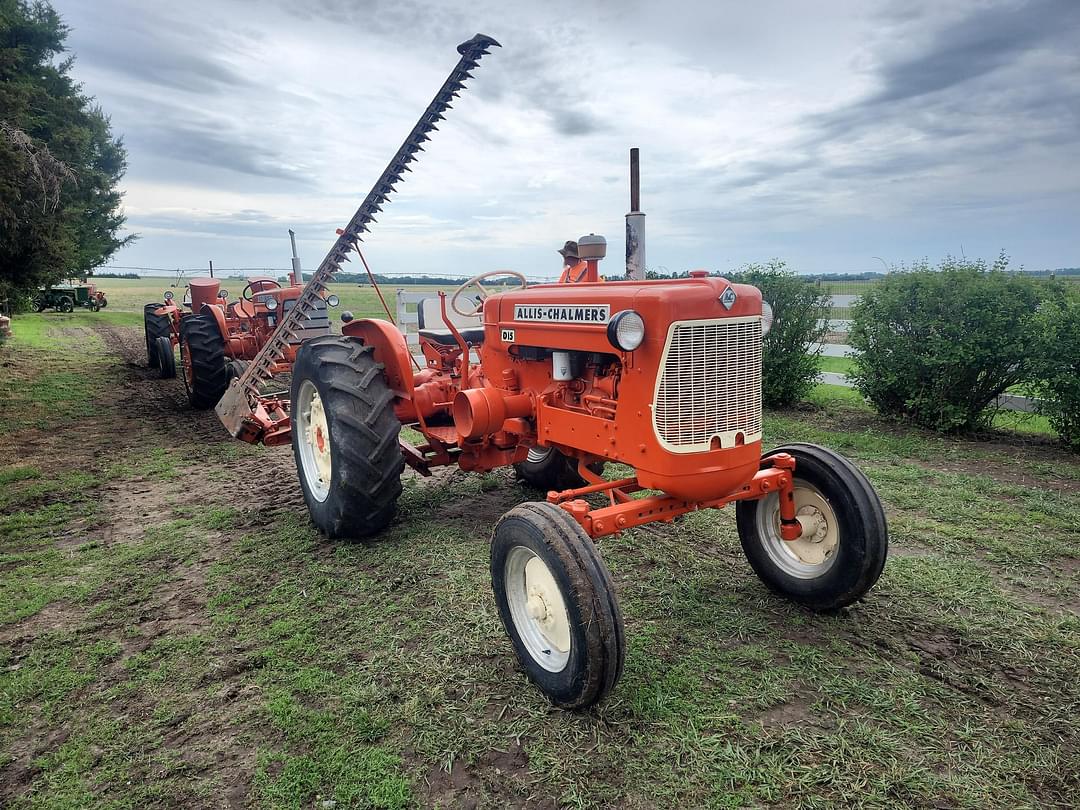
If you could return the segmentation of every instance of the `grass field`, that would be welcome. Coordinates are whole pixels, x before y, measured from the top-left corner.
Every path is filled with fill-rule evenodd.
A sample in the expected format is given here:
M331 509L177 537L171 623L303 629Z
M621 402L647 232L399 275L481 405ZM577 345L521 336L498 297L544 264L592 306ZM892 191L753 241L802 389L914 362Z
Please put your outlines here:
M0 806L17 808L284 807L1072 807L1078 794L1080 642L1080 462L1046 441L1001 431L975 440L943 438L878 420L850 390L819 386L804 407L766 414L767 444L795 440L825 443L857 460L873 481L887 510L893 547L881 581L865 601L837 615L810 614L768 594L742 558L730 513L714 511L602 541L626 621L629 650L625 675L607 704L581 715L553 711L519 671L496 614L487 578L488 534L499 513L538 496L503 471L481 476L446 470L432 479L406 478L399 519L371 544L326 541L307 522L289 450L245 446L229 439L212 414L189 411L179 382L155 380L142 365L142 335L111 307L107 312L17 317L16 338L0 348L0 764Z

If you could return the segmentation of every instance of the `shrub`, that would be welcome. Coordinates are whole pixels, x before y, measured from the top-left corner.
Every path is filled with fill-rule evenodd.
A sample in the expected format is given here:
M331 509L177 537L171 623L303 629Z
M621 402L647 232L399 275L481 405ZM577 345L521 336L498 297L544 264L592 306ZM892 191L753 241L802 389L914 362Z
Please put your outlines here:
M1044 302L1033 320L1034 332L1030 365L1030 385L1040 400L1039 409L1063 440L1075 450L1080 450L1080 294L1075 293Z
M820 293L813 284L787 270L784 261L773 260L764 265L752 264L727 277L733 282L750 284L760 289L764 300L772 306L774 315L773 327L764 339L763 372L763 399L766 406L773 407L789 405L806 396L815 383L818 372L818 351L811 351L811 347L820 342L826 330L823 320L828 316L829 296Z
M985 426L993 414L992 404L1007 388L1025 379L1032 335L1032 316L1040 300L1040 287L1032 279L1005 273L1009 259L1003 253L989 269L985 262L946 258L935 271L925 261L907 271L890 274L861 297L854 307L849 343L859 353L851 375L860 392L883 414L904 416L931 429L954 431Z

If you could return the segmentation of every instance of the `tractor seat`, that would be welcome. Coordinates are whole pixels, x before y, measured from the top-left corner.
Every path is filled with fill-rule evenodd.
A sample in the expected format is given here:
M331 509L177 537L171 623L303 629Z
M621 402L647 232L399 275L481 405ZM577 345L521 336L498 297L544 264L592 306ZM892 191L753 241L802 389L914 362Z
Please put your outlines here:
M443 320L439 297L422 298L417 306L418 335L444 345L456 345L456 339ZM463 316L454 311L447 300L447 316L469 346L483 343L484 332L481 316Z

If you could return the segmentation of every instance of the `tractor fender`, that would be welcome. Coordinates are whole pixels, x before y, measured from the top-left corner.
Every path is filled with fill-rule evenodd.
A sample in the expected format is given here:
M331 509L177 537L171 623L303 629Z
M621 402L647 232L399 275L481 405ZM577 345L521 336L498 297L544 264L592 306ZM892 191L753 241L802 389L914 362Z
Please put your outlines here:
M342 335L360 338L365 345L374 347L374 360L384 366L384 375L391 390L396 396L411 400L413 396L413 379L411 355L404 336L394 325L387 321L375 319L356 319L342 326Z

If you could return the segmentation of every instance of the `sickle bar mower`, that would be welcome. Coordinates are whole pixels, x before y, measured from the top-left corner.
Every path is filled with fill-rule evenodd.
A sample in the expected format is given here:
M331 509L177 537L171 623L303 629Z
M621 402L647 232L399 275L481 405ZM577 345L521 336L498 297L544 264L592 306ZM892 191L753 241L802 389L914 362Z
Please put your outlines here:
M514 272L517 286L491 295L488 272L419 303L419 338L427 366L414 373L406 340L391 322L364 318L345 323L341 334L307 341L296 355L288 399L258 394L296 321L289 317L219 404L218 413L234 437L271 444L291 443L311 521L329 537L362 537L380 532L394 517L405 464L425 475L443 464L480 472L510 465L547 499L519 505L498 520L491 542L490 574L500 616L526 673L556 705L576 709L597 703L614 688L622 671L625 642L616 594L595 540L697 510L734 506L736 527L749 565L770 589L814 610L837 610L863 597L877 581L885 562L888 542L884 512L867 478L842 456L817 445L793 444L762 453L762 350L771 315L758 289L696 271L679 280L601 282L598 265L607 252L604 238L593 234L578 239L579 264L565 273L570 282L533 285ZM460 46L461 60L319 268L293 311L298 318L348 256L456 92L494 40L480 35ZM608 461L628 466L633 474L609 481L601 473ZM401 439L403 424L423 435L418 447Z
M327 289L326 285L339 270L351 251L359 252L359 243L395 188L423 149L423 145L451 105L451 101L459 95L483 56L500 43L485 35L479 34L458 46L460 59L348 224L309 281L292 309L281 321L273 335L218 403L216 411L230 434L245 441L271 445L289 442L289 409L287 401L276 397L264 398L261 393L262 387L273 375L274 367L288 351L303 320L314 311Z

